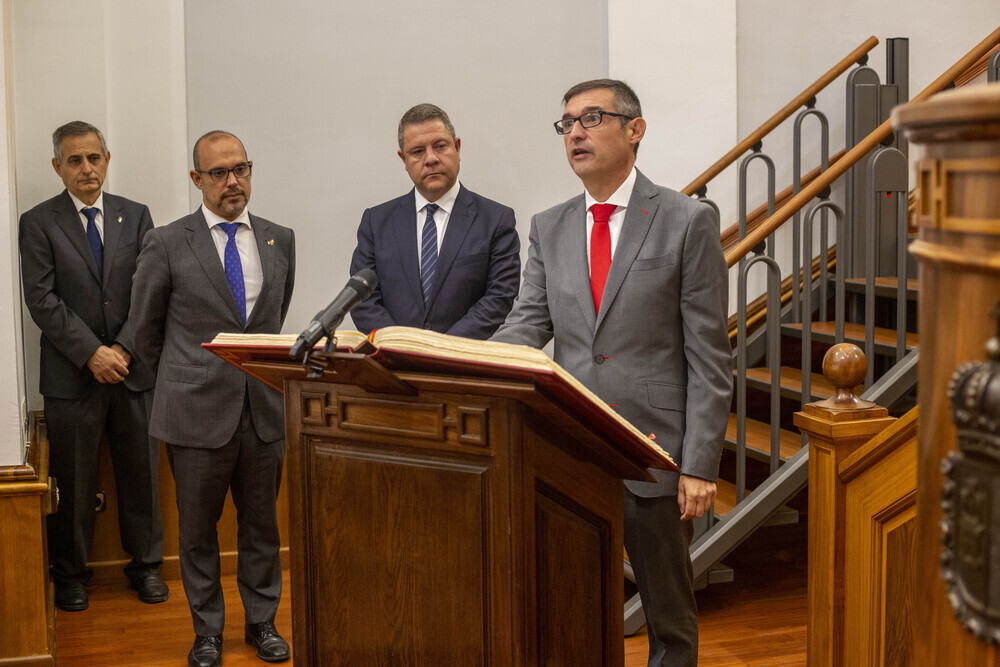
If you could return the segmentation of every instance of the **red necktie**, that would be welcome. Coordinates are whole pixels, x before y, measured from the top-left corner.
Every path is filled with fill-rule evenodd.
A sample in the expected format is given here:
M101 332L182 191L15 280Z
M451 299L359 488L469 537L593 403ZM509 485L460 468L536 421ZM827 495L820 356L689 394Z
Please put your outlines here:
M595 312L599 312L601 300L612 259L609 219L618 206L611 204L594 204L589 208L593 215L594 222L591 233L591 283Z

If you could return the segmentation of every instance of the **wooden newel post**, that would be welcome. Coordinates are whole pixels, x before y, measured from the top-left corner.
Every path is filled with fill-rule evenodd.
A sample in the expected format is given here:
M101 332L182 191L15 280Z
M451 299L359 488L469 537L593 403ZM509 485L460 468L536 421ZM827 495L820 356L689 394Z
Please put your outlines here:
M895 421L885 408L858 398L852 389L865 380L868 363L863 352L855 345L843 343L831 347L823 359L823 373L837 391L832 398L808 404L794 415L794 424L809 436L808 619L808 664L814 667L845 664L842 641L844 635L845 509L846 485L838 475L839 464L862 445Z

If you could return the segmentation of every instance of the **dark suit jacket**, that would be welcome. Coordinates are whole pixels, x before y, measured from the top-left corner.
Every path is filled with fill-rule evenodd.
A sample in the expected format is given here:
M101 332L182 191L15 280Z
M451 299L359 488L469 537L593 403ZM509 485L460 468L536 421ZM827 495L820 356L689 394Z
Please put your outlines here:
M600 312L594 312L586 250L586 212L583 194L532 218L529 249L522 288L512 312L492 339L541 347L554 336L554 360L645 433L655 433L657 444L669 453L685 474L716 481L729 410L732 384L731 349L727 332L728 274L712 209L676 192L655 185L638 172L608 276ZM654 470L659 482L625 482L634 494L649 497L677 495L678 474Z
M221 332L279 333L293 292L295 256L293 231L251 214L250 219L263 269L263 286L244 328L204 215L200 210L148 234L139 259L134 283L132 303L136 351L156 372L156 387L149 434L170 444L213 449L225 445L237 428L247 394L256 431L264 442L281 440L284 429L282 395L201 347Z
M351 275L363 268L375 270L379 280L378 287L368 300L358 305L351 313L355 326L364 333L391 325L404 325L478 339L488 338L504 320L517 293L520 268L519 243L513 210L461 187L447 225L439 256L429 303L424 304L420 277L414 191L365 211L358 230L358 243L351 262Z
M45 396L64 399L80 399L89 396L97 382L86 363L99 347L117 342L133 356L124 384L133 391L142 391L153 387L153 376L149 368L136 359L130 301L136 262L144 237L154 227L147 206L104 192L104 251L103 276L99 274L83 225L68 192L64 190L61 194L36 206L21 216L19 227L22 281L26 303L32 318L41 330L40 369L40 392Z

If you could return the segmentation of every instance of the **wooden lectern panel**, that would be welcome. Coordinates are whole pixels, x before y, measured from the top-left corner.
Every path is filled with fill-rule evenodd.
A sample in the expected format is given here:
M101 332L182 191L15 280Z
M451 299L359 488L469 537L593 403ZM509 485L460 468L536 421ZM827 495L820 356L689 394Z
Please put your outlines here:
M316 596L312 620L325 619L314 631L315 651L338 664L384 664L388 665L439 664L484 665L487 651L489 552L482 535L491 533L487 505L491 493L492 463L488 458L410 453L401 457L399 450L362 449L340 442L311 439L304 444L309 455L312 535L319 543L311 545L324 555L311 564L309 576ZM437 594L453 587L463 590L463 595Z
M574 438L515 398L498 398L486 383L456 380L451 393L432 389L411 378L418 396L373 394L351 385L293 381L286 386L289 485L291 506L293 617L297 662L306 665L595 665L622 665L622 481L587 457L574 457Z

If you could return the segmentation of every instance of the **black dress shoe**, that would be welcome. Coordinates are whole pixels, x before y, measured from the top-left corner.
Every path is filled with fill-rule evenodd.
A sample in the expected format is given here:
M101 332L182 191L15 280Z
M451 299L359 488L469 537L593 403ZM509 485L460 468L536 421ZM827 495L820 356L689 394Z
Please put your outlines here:
M266 662L283 662L288 660L290 656L288 643L279 635L272 621L245 625L245 642L255 647L257 657Z
M222 635L217 635L213 636L197 636L188 657L188 663L189 667L220 667L222 664Z
M85 585L81 582L67 582L62 584L57 583L55 587L55 603L58 608L69 612L86 610L89 606L89 600Z
M160 575L154 572L147 572L130 577L131 586L137 591L138 599L142 602L150 604L163 602L167 600L169 596L169 591L168 587Z

